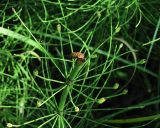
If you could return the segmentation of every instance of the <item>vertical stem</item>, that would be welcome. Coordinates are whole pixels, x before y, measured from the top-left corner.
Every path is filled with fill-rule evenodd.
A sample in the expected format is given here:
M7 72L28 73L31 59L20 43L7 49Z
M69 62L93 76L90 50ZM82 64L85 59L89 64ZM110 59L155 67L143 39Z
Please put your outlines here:
M63 116L63 112L66 101L69 90L69 86L67 86L63 91L60 99L59 108L59 113L62 117Z
M67 86L63 91L60 99L59 106L59 113L62 117L63 116L63 112L65 105L68 94L70 89L72 88L73 82L72 82L75 78L79 72L80 70L83 66L83 64L81 64L77 63L75 66L75 67L72 71L69 78L69 82L70 82L68 86L67 84Z

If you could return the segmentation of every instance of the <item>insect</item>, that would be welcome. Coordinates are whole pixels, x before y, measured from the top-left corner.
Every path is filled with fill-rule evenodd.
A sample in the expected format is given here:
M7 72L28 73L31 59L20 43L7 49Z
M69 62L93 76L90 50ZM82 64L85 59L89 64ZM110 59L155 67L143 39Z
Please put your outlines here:
M73 58L77 58L78 62L84 62L85 61L85 57L84 53L78 52L74 52L72 53L71 54L72 59Z

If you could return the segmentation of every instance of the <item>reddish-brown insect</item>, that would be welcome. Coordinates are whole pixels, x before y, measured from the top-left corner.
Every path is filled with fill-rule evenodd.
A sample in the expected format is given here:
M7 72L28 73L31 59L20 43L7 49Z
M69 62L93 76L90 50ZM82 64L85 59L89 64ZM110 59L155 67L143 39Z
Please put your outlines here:
M74 58L77 58L79 62L84 62L85 61L85 57L84 53L78 52L74 52L70 55Z

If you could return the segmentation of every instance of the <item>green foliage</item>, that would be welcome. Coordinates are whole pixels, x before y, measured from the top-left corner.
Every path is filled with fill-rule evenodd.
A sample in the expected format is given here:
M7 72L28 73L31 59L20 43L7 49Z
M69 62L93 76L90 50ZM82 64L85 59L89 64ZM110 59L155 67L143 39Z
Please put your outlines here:
M160 125L158 121L160 117L159 114L160 74L159 60L160 54L160 48L157 42L160 40L159 33L160 19L157 13L159 12L157 4L160 4L158 0L151 1L123 0L91 0L87 1L81 0L54 1L48 0L11 0L1 0L0 5L0 87L0 127L24 127L39 128L43 127L52 128L97 128L138 127L158 127ZM74 52L81 52L85 54L85 61L83 62L70 56Z

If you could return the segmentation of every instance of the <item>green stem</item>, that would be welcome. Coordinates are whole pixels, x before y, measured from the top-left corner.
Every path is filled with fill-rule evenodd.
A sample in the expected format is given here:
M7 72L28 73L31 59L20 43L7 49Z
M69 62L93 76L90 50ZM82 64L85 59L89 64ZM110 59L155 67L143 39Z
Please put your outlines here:
M69 83L65 89L63 91L60 99L59 108L59 113L62 117L63 116L63 112L65 105L66 101L69 91L72 87L72 85L75 83L73 81L83 66L83 64L80 64L76 63L75 67L72 71L69 78Z
M155 120L160 119L160 114L158 114L156 115L149 116L143 117L134 118L126 119L118 119L110 120L106 120L100 121L104 123L109 123L122 124L135 123L137 123L142 122Z
M59 113L62 117L64 108L66 102L67 96L69 92L69 86L67 86L63 91L61 97L59 105Z

